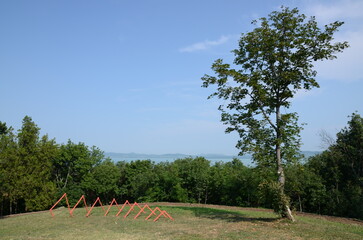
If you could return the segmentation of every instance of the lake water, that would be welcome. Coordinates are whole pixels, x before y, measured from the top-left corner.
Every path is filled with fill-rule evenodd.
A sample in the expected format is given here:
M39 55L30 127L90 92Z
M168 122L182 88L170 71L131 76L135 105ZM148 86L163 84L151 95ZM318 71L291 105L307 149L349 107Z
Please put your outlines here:
M127 153L118 153L106 152L105 155L106 157L110 157L114 162L123 161L129 162L139 160L150 160L156 163L165 162L172 162L178 159L181 159L189 157L197 157L183 154L165 154L161 155L153 154L149 154ZM252 162L251 155L237 156L239 157L225 155L215 154L201 154L197 156L203 157L210 161L212 165L217 162L221 161L222 162L229 162L236 158L241 160L245 166L256 166ZM305 159L309 157L313 156L321 152L317 151L302 151L301 153L305 155Z
M138 157L117 156L112 156L114 155L107 156L107 153L106 156L111 158L114 162L123 161L129 162L139 160L150 160L156 163L165 162L172 162L178 159L186 158L184 157L170 157L156 156ZM211 161L211 165L212 165L217 162L221 161L222 162L228 162L232 161L234 157L230 156L232 157L219 157L215 158L211 157L205 157L207 160ZM250 158L246 158L236 157L239 159L243 162L243 164L247 166L251 166L252 162Z

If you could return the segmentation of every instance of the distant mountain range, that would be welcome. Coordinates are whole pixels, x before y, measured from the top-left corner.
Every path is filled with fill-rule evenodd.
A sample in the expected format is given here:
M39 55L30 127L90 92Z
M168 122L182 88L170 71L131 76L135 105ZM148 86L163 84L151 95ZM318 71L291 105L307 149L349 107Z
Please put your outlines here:
M201 156L207 158L225 158L234 157L230 155L216 154L200 154L196 155L178 154L180 153L172 154L150 154L130 153L118 153L108 152L104 154L106 155L106 156L118 158L138 158L142 159L155 158L171 158L176 159L190 157L194 157Z
M308 158L318 154L322 152L320 151L301 151L301 153L306 157L304 158Z
M236 158L240 159L244 164L248 165L252 164L251 155L246 154L242 156L238 156L219 154L202 154L196 155L178 154L180 153L172 154L151 154L129 153L122 153L106 152L105 155L106 157L110 157L114 162L121 161L148 160L159 162L164 162L168 161L170 162L179 159L190 157L197 157L197 156L206 158L212 162L221 161L230 161ZM319 153L319 151L302 151L306 158L313 156Z

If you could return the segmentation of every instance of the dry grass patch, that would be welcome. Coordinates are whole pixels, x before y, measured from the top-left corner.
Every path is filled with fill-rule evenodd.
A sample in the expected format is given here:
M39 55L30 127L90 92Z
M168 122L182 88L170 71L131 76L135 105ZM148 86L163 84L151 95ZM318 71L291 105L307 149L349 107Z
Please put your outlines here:
M363 226L358 224L346 224L308 216L297 216L298 223L291 223L280 219L270 211L257 211L217 206L219 208L186 205L178 206L166 206L162 204L161 209L168 211L175 221L164 218L160 218L157 222L143 220L150 212L144 213L137 219L133 219L139 210L132 211L127 218L122 218L129 208L124 209L120 217L115 217L118 208L112 208L108 216L104 217L101 207L95 208L90 217L85 217L86 211L82 208L76 209L73 218L69 216L67 209L63 208L54 211L56 217L52 218L49 212L44 212L0 219L0 239L129 239L226 239L363 239Z

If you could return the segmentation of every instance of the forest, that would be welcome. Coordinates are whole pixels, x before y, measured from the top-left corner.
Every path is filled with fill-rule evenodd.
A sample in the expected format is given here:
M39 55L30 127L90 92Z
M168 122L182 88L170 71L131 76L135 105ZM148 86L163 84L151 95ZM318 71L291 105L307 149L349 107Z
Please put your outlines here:
M104 205L115 197L118 201L159 202L157 201L217 204L247 207L273 208L275 193L271 187L275 181L276 165L257 165L253 167L247 167L238 159L228 162L217 162L212 165L209 160L201 157L178 159L172 162L164 162L156 163L149 160L125 161L113 162L110 158L106 158L101 150L95 146L90 147L83 143L75 143L70 140L66 143L60 144L46 135L40 137L40 129L30 116L24 116L21 129L16 131L5 123L0 122L0 214L4 215L31 211L46 210L64 193L68 194L71 205L75 204L81 195L85 195L89 205L99 196ZM329 139L329 147L320 154L306 159L301 156L298 160L285 164L286 178L285 191L293 210L320 214L349 217L363 219L363 118L357 113L353 113L348 120L347 126L340 130L334 139Z

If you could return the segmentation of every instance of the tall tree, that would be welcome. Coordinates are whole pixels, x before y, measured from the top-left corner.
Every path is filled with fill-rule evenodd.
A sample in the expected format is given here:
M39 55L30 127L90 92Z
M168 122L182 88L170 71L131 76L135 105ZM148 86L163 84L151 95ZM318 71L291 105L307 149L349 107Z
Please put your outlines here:
M233 51L235 55L234 64L240 69L233 69L221 59L216 60L212 67L217 76L206 75L202 78L204 87L217 84L217 90L208 97L217 97L229 101L227 105L221 105L218 109L222 111L221 119L224 124L229 125L225 132L237 131L240 137L236 147L240 149L242 154L248 152L252 153L255 161L260 164L269 165L274 164L276 168L278 197L277 211L284 217L294 220L284 193L285 178L284 165L292 161L298 157L298 150L300 146L300 138L299 133L301 128L298 124L298 113L287 112L291 104L291 100L300 89L309 90L320 85L314 80L317 73L313 67L313 61L336 58L335 54L349 46L347 42L333 42L333 35L343 23L338 21L320 28L314 17L308 19L304 14L300 14L297 8L291 9L282 6L281 11L275 11L268 15L268 18L261 18L257 21L251 22L257 27L252 31L242 35L239 42L239 48Z
M321 177L327 190L327 198L324 205L326 206L322 213L324 214L328 214L358 218L363 219L363 119L358 113L353 113L348 122L348 126L344 128L338 133L336 142L329 146L327 150L309 159L307 166Z
M56 185L59 195L61 195L65 192L67 192L70 202L78 201L79 196L85 193L84 189L82 187L84 181L89 181L89 178L86 178L95 166L99 165L104 158L103 152L96 147L89 147L83 143L74 144L70 139L66 144L61 145L59 151L59 155L54 159L53 164L53 168L52 175Z
M208 199L208 187L209 175L210 161L205 159L204 157L197 157L193 158L191 157L181 159L174 160L173 167L177 173L177 177L181 179L181 187L187 191L188 197L188 201L201 203L202 200L204 200L205 204Z
M116 165L113 163L111 159L108 158L104 161L103 161L98 165L93 168L90 172L86 174L81 184L83 189L84 189L87 196L96 196L100 197L103 202L108 201L114 197L119 195L119 191L117 183L121 176L120 172Z
M13 132L13 130L11 127L5 131L7 132L0 134L0 179L1 211L1 215L5 214L9 214L13 213L13 206L17 201L20 195L17 187L17 183L19 178L19 169L17 169L17 164L19 161L17 152L17 143L16 136Z
M41 210L47 207L52 203L55 190L55 186L51 179L51 164L57 153L57 146L54 140L49 140L47 135L46 135L39 139L39 134L40 128L33 122L31 117L24 116L22 128L19 130L17 138L18 138L18 161L16 165L16 170L19 174L17 189L19 189L21 198L25 201L25 211Z
M7 128L6 123L2 123L0 120L0 135L6 134L8 130L8 126Z

